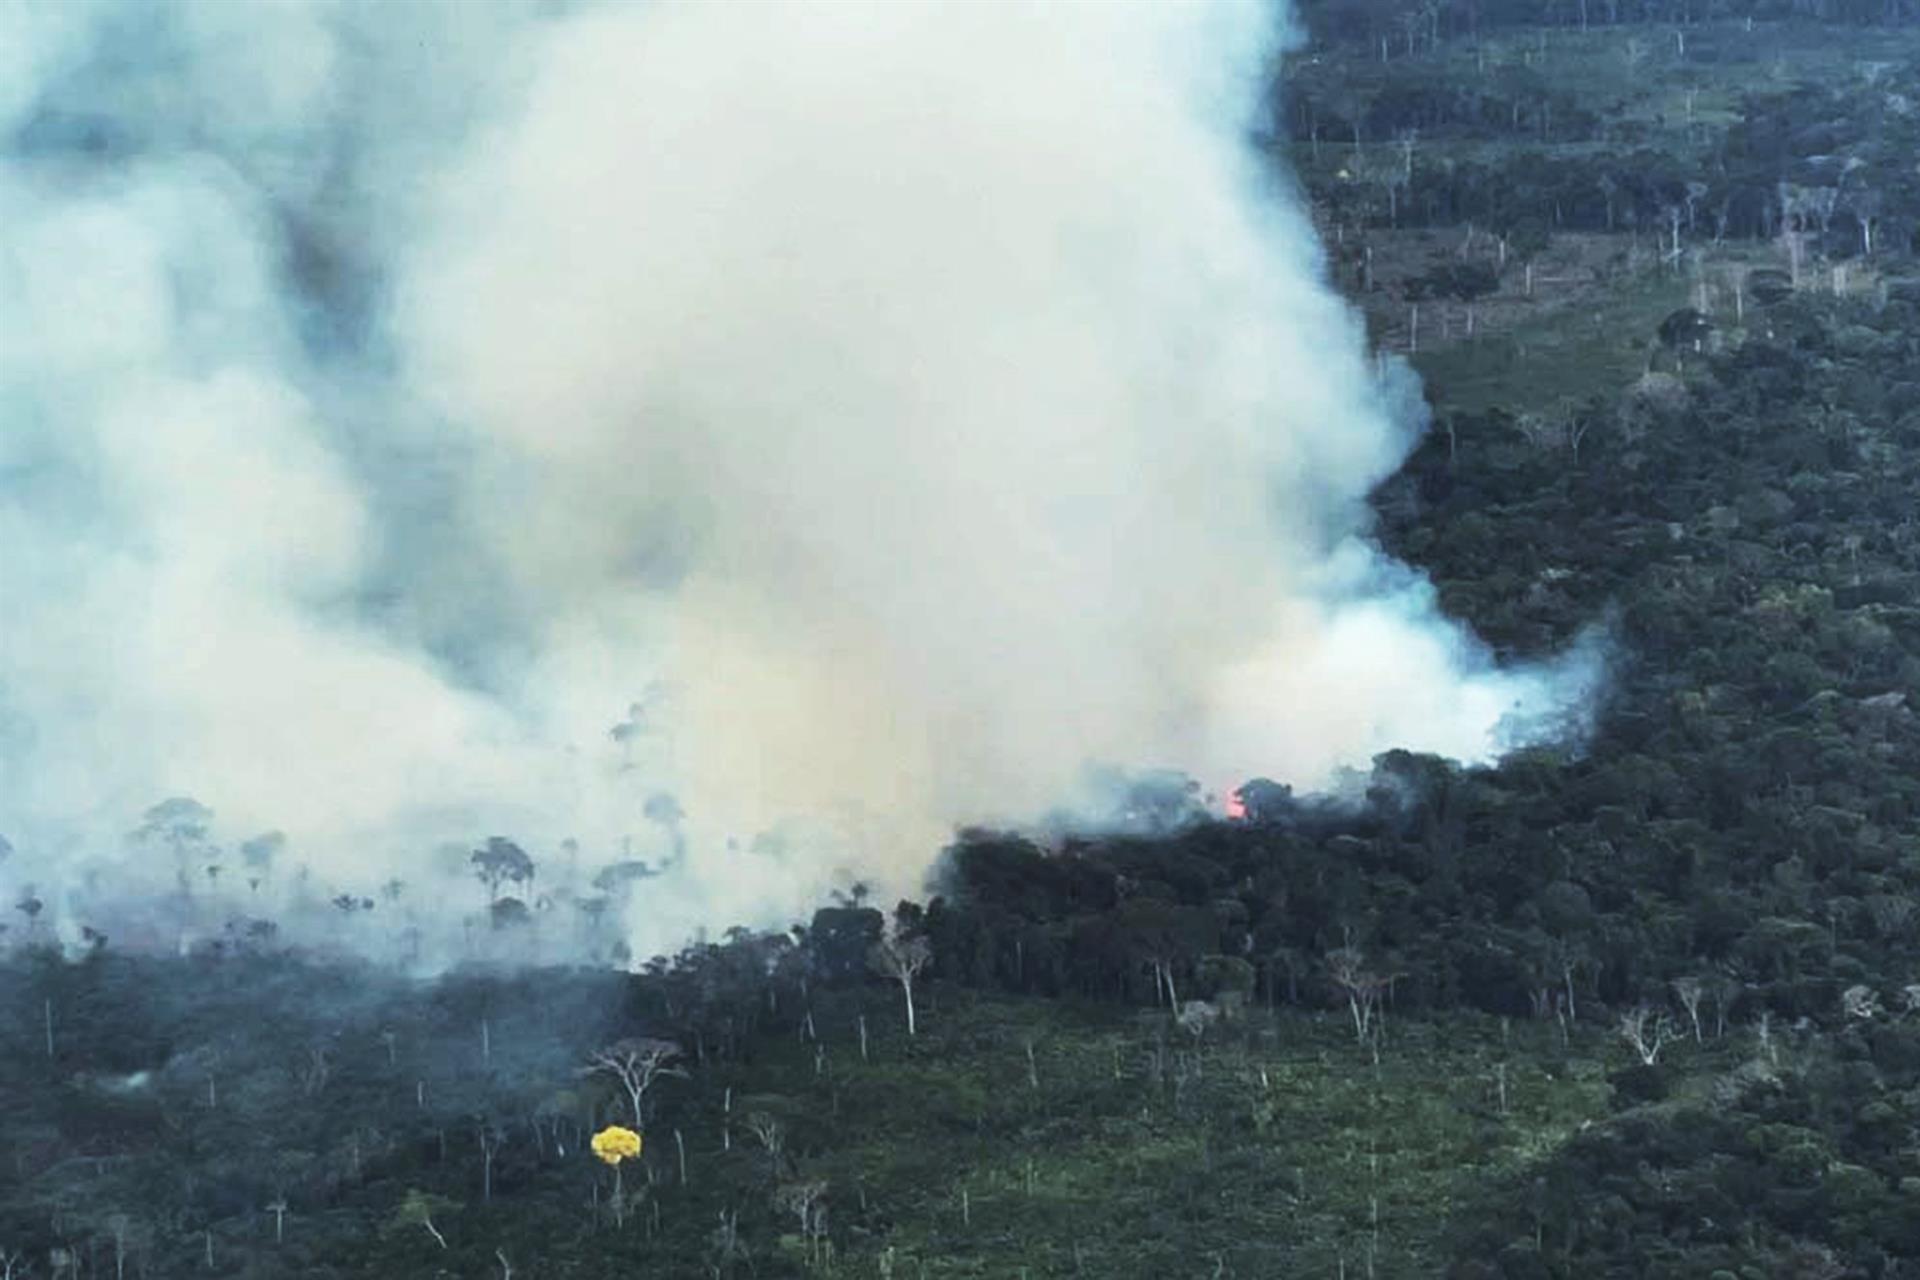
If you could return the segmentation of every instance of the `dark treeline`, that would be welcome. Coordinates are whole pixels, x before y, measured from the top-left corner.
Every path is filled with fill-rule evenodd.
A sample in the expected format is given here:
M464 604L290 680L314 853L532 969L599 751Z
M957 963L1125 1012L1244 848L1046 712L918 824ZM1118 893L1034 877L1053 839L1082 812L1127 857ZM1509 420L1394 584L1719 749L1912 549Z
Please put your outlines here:
M1687 392L1659 373L1617 405L1588 404L1551 440L1502 415L1456 420L1431 439L1390 493L1388 539L1435 573L1444 599L1511 655L1547 653L1597 616L1616 618L1618 675L1600 733L1577 759L1537 753L1482 772L1397 753L1380 760L1362 813L1302 807L1271 787L1250 788L1250 820L1164 836L1076 842L1051 857L1015 837L964 842L950 856L953 895L927 912L942 977L1026 992L1148 999L1154 964L1167 966L1182 996L1238 985L1260 1001L1330 1000L1335 995L1312 976L1336 948L1364 948L1406 1006L1469 1006L1516 1015L1636 1000L1687 974L1710 975L1726 1016L1838 1017L1841 990L1860 981L1905 985L1920 904L1920 730L1905 693L1920 676L1920 617L1907 602L1920 567L1908 496L1920 482L1920 387L1911 304L1815 306L1789 298L1766 313L1751 341L1719 357L1699 357ZM1587 433L1575 462L1566 431Z
M1912 0L1298 0L1298 8L1310 33L1318 40L1361 45L1387 59L1415 54L1445 40L1489 34L1508 29L1546 26L1588 30L1602 27L1697 24L1748 19L1760 22L1805 21L1862 26L1902 26L1920 22L1920 4Z

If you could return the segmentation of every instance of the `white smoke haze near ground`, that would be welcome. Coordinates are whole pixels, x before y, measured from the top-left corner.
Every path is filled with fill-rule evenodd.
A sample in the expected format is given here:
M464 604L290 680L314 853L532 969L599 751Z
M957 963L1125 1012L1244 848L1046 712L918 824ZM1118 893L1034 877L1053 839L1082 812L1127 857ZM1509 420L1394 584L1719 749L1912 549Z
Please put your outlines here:
M0 820L18 850L0 876L52 883L99 865L121 886L171 884L172 865L129 872L123 835L158 798L190 793L216 810L225 840L279 827L319 881L365 893L391 875L428 884L442 844L512 834L551 872L571 835L586 866L688 848L674 872L648 881L626 924L642 956L702 925L782 921L852 874L907 892L956 823L1022 821L1084 800L1088 764L1182 769L1219 790L1260 774L1312 788L1394 746L1486 761L1589 697L1591 664L1500 672L1419 583L1365 544L1365 493L1400 462L1417 426L1404 374L1381 379L1354 317L1325 287L1310 224L1247 145L1280 29L1266 5L921 4L384 5L205 1L137 21L115 6L0 10L0 135L21 138L0 164ZM97 69L113 41L161 49L150 77ZM666 792L687 814L681 829L642 808ZM335 254L289 255L290 226Z

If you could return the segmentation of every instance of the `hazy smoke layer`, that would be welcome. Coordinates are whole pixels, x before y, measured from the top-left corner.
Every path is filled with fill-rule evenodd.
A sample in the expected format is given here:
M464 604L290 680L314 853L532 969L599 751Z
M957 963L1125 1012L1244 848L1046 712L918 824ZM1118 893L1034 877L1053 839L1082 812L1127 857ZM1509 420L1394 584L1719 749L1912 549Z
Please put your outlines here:
M189 794L215 809L224 840L273 827L330 887L429 877L486 834L512 834L552 868L570 835L586 868L625 856L669 861L627 922L646 946L693 926L789 913L843 869L907 888L953 822L1025 819L1085 799L1088 765L1181 768L1220 790L1259 773L1311 787L1393 745L1484 760L1584 696L1583 671L1501 672L1435 608L1424 584L1362 543L1366 491L1398 464L1418 423L1402 375L1383 383L1354 320L1327 288L1305 216L1248 147L1281 31L1266 5L988 3L515 5L203 2L0 9L0 599L0 817L19 877L127 864L124 834L157 799Z

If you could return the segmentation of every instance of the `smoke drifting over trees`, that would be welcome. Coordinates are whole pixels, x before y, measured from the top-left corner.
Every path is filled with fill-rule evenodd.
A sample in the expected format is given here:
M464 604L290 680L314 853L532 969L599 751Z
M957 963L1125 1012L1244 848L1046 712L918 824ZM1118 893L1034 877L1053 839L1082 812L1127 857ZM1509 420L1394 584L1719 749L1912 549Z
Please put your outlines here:
M474 912L488 905L466 862L496 834L528 850L557 894L611 863L635 868L587 923L654 949L697 925L788 917L842 872L909 888L952 825L1098 807L1088 766L1180 769L1220 790L1257 775L1311 789L1392 746L1479 760L1576 720L1594 679L1589 662L1503 671L1366 537L1366 492L1396 467L1421 424L1410 376L1373 363L1355 319L1327 288L1306 216L1247 145L1286 26L1267 5L295 3L75 4L0 10L0 597L0 823L16 849L0 874L58 895L362 895L445 915L429 884L460 882ZM175 798L211 815L192 835L127 836Z

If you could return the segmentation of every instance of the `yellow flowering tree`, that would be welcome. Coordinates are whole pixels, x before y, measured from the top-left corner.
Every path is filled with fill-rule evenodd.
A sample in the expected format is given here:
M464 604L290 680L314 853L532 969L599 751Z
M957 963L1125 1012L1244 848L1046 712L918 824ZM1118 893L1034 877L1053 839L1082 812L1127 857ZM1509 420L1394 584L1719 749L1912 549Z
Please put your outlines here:
M641 1135L637 1131L611 1124L594 1135L590 1144L594 1155L614 1169L616 1180L613 1201L616 1223L623 1226L623 1200L621 1165L623 1161L640 1157L643 1144Z

